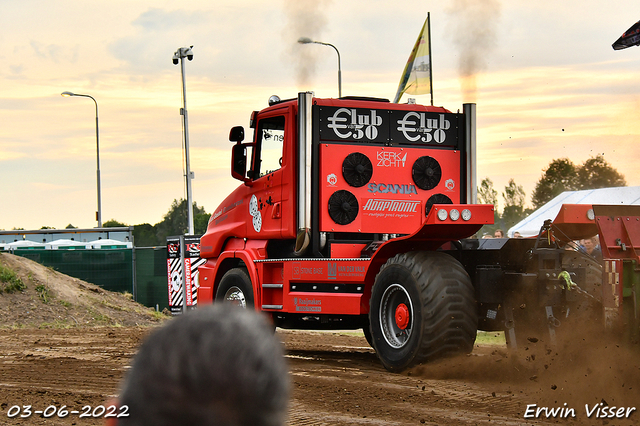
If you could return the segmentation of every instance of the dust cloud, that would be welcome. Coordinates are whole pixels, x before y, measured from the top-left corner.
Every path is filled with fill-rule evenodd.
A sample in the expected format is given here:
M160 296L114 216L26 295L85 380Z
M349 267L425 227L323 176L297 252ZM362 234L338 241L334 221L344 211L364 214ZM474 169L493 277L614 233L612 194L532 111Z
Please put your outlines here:
M321 54L323 54L322 58L326 57L326 52L322 52L314 46L300 44L296 41L303 36L315 40L322 41L322 34L327 25L326 11L332 0L284 0L284 11L287 17L287 22L284 26L283 35L286 45L290 46L287 52L295 68L296 84L301 88L310 84L316 72L316 66Z
M496 44L496 36L501 10L501 3L496 0L454 0L446 12L448 16L447 33L451 35L453 43L458 55L458 65L464 102L475 102L477 97L477 75L487 67L487 59Z
M413 376L442 380L459 380L478 383L494 383L496 394L507 388L508 393L526 398L526 404L535 404L540 407L570 407L575 409L582 424L603 423L598 419L585 417L585 405L592 407L601 404L612 407L631 407L640 408L640 344L627 336L604 330L596 324L582 321L565 327L564 333L558 336L556 344L552 344L544 333L527 338L526 344L517 351L510 350L503 346L477 346L471 355L451 358L415 367L411 372ZM618 424L637 423L637 413L633 417Z

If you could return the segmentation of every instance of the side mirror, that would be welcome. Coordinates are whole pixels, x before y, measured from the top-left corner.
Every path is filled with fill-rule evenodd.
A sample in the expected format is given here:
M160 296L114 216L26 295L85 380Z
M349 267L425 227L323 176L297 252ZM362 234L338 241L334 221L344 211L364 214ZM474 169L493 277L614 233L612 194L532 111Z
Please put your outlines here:
M239 144L244 140L244 128L241 126L235 126L230 130L229 139L231 142L235 142Z
M250 179L246 178L247 155L246 150L246 146L240 143L238 143L232 147L232 154L231 163L232 161L231 173L232 177L241 181L248 185L250 184Z

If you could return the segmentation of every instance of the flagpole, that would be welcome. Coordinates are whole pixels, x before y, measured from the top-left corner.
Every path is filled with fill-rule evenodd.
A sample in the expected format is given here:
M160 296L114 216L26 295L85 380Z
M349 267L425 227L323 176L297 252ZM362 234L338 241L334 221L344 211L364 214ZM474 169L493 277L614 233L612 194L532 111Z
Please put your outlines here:
M432 69L433 57L431 44L430 21L430 12L427 12L428 34L429 57L429 78L430 86L431 106L435 105L434 104L433 95L433 86Z
M393 102L398 103L402 95L411 87L410 94L424 94L425 90L420 85L420 80L426 77L419 77L419 72L424 72L424 57L426 57L424 50L428 50L429 82L429 91L432 92L433 85L431 81L432 77L431 55L430 26L430 14L428 11L426 21L422 27L418 38L412 50L401 77L397 92ZM423 62L417 66L415 63L418 57L420 53ZM412 75L414 75L414 81L408 83ZM431 93L431 105L433 105L433 93ZM424 41L424 36L429 39L425 45Z

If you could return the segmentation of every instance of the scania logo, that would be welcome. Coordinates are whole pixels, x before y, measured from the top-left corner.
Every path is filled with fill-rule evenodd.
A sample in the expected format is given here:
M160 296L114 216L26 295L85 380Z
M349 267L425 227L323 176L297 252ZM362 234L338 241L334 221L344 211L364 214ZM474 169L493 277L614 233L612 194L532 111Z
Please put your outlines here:
M417 194L416 187L412 184L386 184L382 183L378 184L374 183L368 183L368 192L375 193L379 192L382 193L405 194Z
M444 114L439 114L439 118L427 118L424 112L408 112L403 118L397 122L398 126L398 131L402 132L407 140L414 142L419 141L426 143L434 141L439 144L445 143L446 135L445 130L449 129L451 125L450 121L445 118Z
M370 140L376 139L378 135L378 126L382 125L382 117L377 115L376 110L370 110L369 114L357 114L357 109L339 108L332 116L328 118L329 124L326 126L330 129L332 129L337 136L343 139L350 138L356 139L361 139L365 137Z

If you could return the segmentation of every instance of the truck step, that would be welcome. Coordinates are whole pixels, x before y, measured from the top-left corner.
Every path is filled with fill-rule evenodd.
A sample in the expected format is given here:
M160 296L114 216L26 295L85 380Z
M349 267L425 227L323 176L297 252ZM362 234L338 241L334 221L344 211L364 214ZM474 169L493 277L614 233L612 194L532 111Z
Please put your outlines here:
M283 284L262 284L262 288L283 289Z

